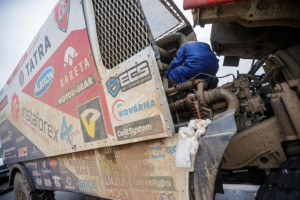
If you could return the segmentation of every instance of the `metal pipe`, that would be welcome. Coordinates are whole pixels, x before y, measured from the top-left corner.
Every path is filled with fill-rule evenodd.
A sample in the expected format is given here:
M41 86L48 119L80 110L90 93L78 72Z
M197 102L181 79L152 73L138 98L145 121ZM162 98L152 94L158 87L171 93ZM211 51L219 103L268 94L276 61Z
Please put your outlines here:
M161 62L163 70L166 71L169 67L169 65L165 63Z
M300 102L298 97L296 93L292 90L290 88L288 84L289 83L283 83L282 82L281 87L283 91L281 94L281 97L293 124L298 135L300 135L300 118L299 114L300 108Z
M280 50L275 53L275 55L276 55L284 62L286 67L287 67L289 72L292 77L290 78L295 78L300 77L300 67L299 65L292 56L285 51L281 50Z
M174 87L168 88L168 79L166 78L163 79L164 83L164 87L166 94L169 94L183 90L190 89L197 85L198 85L198 83L202 80L190 80L180 84L178 84Z
M184 34L180 33L175 33L171 34L157 41L156 42L157 45L162 48L166 45L171 43L176 42L179 44L179 48L180 47L187 42L188 42L188 40L186 36Z
M200 102L203 106L208 107L208 105L205 100L204 97L204 90L206 87L206 82L203 80L201 80L197 85L197 89L196 94L197 96L200 100Z
M209 91L205 91L204 93L204 97L207 104L211 104L213 102L223 99L227 102L228 106L227 105L227 110L235 109L236 110L235 115L236 117L239 113L240 108L239 103L239 101L236 95L235 94L228 90L221 88L217 88Z
M169 60L173 59L173 56L166 50L160 47L158 47L159 52L161 57L165 59L169 59Z
M275 98L271 98L271 102L273 110L278 121L280 126L281 126L282 132L285 136L292 136L296 135L296 132L288 114L282 101L279 97Z

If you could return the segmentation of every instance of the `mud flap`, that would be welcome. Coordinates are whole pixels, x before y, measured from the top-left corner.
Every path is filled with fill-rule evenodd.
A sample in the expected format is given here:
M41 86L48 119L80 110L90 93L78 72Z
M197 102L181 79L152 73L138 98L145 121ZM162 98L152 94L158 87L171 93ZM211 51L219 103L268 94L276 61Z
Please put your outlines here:
M231 110L223 113L214 118L211 123L206 132L205 136L201 138L199 148L195 160L194 182L195 192L195 200L207 200L214 199L215 191L215 185L219 168L220 166L223 155L228 145L233 137L237 131L236 125L234 117L235 110Z

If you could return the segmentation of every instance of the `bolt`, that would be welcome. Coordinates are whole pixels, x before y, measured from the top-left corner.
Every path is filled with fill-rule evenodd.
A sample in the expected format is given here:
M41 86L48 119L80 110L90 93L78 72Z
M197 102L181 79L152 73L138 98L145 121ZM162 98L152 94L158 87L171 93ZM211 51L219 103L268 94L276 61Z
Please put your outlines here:
M286 169L284 169L283 168L282 173L287 175L288 174L288 170Z

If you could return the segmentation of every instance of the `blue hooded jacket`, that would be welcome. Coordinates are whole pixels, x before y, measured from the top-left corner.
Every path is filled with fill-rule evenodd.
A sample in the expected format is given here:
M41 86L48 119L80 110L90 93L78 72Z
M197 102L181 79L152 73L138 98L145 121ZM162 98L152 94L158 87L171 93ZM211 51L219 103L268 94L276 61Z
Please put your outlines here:
M174 58L165 74L174 81L178 83L186 82L188 80L192 78L199 73L206 73L215 76L217 72L219 67L218 60L208 44L201 42L188 42L181 47L177 52L176 56ZM200 75L196 77L199 79L206 79L207 86L212 78L204 75Z

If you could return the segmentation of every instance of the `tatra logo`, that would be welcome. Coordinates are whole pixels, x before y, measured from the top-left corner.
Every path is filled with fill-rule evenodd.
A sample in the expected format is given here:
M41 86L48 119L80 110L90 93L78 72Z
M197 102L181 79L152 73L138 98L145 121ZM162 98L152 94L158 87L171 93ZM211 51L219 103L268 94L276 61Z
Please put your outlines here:
M45 69L44 69L38 78L35 84L34 91L34 96L39 97L43 96L43 95L47 90L50 86L54 78L54 70L53 66L49 66Z
M83 123L89 136L93 138L95 138L95 129L96 119L97 121L100 117L100 112L98 110L92 109L86 109L80 116ZM89 115L91 115L89 122L88 124L87 117Z
M145 60L126 71L122 73L117 77L112 77L107 81L106 85L109 93L114 97L116 97L119 91L125 92L131 89L148 81L151 80L152 77L148 62L148 61Z
M69 14L70 5L70 1L68 0L60 0L56 6L54 10L55 14L55 19L58 26L62 31L66 32L67 30Z
M99 98L98 97L78 107L78 114L80 118L81 127L85 143L99 140L107 138L107 134L101 109L100 104Z
M25 66L27 71L27 75L29 76L32 73L36 66L38 66L40 60L41 62L43 58L44 58L49 50L47 49L51 48L51 46L50 39L49 41L47 34L44 39L44 43L39 44L37 48L33 53L31 57L28 58L26 62L27 62Z

